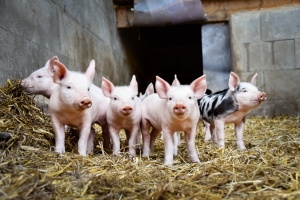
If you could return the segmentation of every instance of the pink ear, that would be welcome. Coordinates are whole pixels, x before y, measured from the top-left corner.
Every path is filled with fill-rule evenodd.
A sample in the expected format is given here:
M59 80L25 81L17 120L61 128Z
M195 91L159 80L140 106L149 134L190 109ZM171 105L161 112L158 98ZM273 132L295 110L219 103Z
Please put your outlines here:
M111 97L111 94L114 89L114 87L113 83L112 83L107 79L103 77L102 78L102 87L101 85L102 91L104 95L105 96L109 98Z
M178 81L177 76L175 73L175 75L174 78L175 76L173 83L172 81L172 86L179 86L180 84L179 79Z
M91 82L92 82L95 74L95 61L92 59L90 62L89 66L86 71L85 73L85 77L86 75Z
M235 87L239 85L240 84L240 80L238 76L233 72L230 73L229 82L229 89L232 91L234 91Z
M206 85L206 76L205 74L195 80L190 84L190 86L194 92L196 98L200 98L205 94L207 86Z
M153 94L154 92L154 88L152 83L150 83L147 88L146 90L146 94L149 95Z
M254 73L256 74L252 77L251 82L252 85L256 86L256 81L257 73Z
M54 63L55 59L57 61L59 61L58 57L56 56L52 57L48 62L49 64L48 68L49 72L51 75L52 76L53 76L55 71Z
M53 82L58 84L59 83L60 83L62 79L64 79L67 75L68 71L66 67L63 64L56 60L54 60L53 63L54 68L52 69L56 68L55 69L53 77Z
M165 99L167 98L167 93L169 89L172 86L168 85L170 84L168 83L158 76L156 76L156 80L155 87L158 94L160 98Z
M130 87L133 89L135 97L137 94L138 96L138 83L137 83L135 75L133 75L133 76L130 83Z

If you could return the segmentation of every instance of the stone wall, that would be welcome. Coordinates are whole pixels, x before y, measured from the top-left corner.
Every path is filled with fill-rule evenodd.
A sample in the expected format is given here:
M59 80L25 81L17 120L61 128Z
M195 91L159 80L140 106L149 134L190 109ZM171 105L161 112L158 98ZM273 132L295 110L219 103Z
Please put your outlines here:
M115 12L113 0L12 0L0 0L0 85L4 85L7 79L17 79L26 77L39 68L44 66L45 62L55 55L70 69L84 72L89 64L91 59L95 59L97 73L93 82L100 87L102 76L109 78L114 84L129 84L132 75L137 67L133 61L129 62L126 54L124 45L116 27Z
M265 10L253 12L244 12L233 14L230 19L231 45L233 71L238 73L242 81L250 81L250 78L256 73L258 73L257 85L261 91L265 91L269 99L251 113L261 115L268 115L270 116L280 114L299 115L300 109L300 89L299 91L300 80L300 6L293 7L283 7L279 9Z

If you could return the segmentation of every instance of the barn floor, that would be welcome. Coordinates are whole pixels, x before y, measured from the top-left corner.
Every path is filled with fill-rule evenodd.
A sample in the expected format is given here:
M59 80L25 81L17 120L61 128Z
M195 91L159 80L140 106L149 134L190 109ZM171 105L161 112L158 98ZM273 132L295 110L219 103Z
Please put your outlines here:
M203 125L199 123L196 145L201 164L190 163L188 158L183 139L173 166L169 167L163 165L163 144L159 137L156 143L152 155L148 158L139 157L130 160L125 153L118 157L102 153L101 142L101 129L97 127L96 148L94 153L85 158L77 154L78 135L75 129L66 134L66 153L61 155L54 153L54 137L49 117L36 107L32 98L25 94L15 81L9 82L0 91L0 132L8 132L14 134L10 140L0 142L0 199L7 199L300 199L300 117L279 116L271 117L250 117L246 122L246 129L244 133L245 143L248 150L244 151L237 151L233 125L226 125L226 145L225 149L219 149L211 142L204 142L204 134ZM122 147L125 148L125 141L124 134L122 134Z

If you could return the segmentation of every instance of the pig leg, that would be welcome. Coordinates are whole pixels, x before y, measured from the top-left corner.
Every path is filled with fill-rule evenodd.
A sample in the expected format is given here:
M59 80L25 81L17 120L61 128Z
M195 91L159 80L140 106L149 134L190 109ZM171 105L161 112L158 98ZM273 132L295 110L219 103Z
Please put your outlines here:
M163 129L163 133L164 149L164 164L167 165L172 165L173 163L173 156L174 146L176 146L176 144L174 144L174 142L173 138L174 132L171 131L167 129Z
M142 156L144 157L148 157L149 156L151 152L150 147L151 136L150 131L150 126L151 126L150 122L146 119L142 119L141 124L142 135L143 143L143 152Z
M150 148L151 153L153 151L155 142L157 138L161 132L161 130L153 128L152 129L151 133Z
M225 138L224 127L225 125L223 121L219 120L215 120L214 123L215 127L215 131L214 134L216 138L217 136L217 146L218 148L222 148L225 147Z
M136 139L136 148L138 149L142 148L140 146L140 142L141 132L140 130L139 132Z
M190 161L195 163L199 163L200 161L196 151L195 143L196 133L196 126L194 126L191 130L185 131L185 137L186 145L186 149L187 149Z
M95 130L92 126L91 128L90 133L88 140L87 147L87 152L88 154L92 152L94 149L94 144L95 134Z
M215 143L217 144L217 138L216 129L214 124L209 124L209 133L211 136L211 140Z
M84 124L80 129L80 137L78 143L78 151L80 155L85 156L86 156L87 152L88 141L90 136L91 128L91 123L87 123L89 124ZM93 136L92 137L93 139Z
M206 122L204 119L203 121L205 132L205 141L210 141L212 138L212 132L210 130L210 123Z
M129 149L129 152L131 156L136 156L136 150L137 140L137 136L138 136L140 131L138 127L134 127L130 134L127 135L130 137L127 137Z
M175 132L173 135L172 140L173 138L173 145L174 143L173 148L173 155L176 156L178 155L178 149L180 138L180 132Z
M64 143L65 139L65 134L64 130L65 126L62 124L60 122L55 116L56 115L51 115L51 119L53 128L55 133L55 152L60 153L65 153L65 147Z
M101 125L102 131L103 143L103 147L105 151L109 150L111 149L110 144L110 136L109 129L107 123Z
M177 138L177 146L181 145L181 143L180 132L174 132L178 134L176 134Z
M117 130L111 127L109 127L110 136L112 140L113 144L113 154L116 155L120 155L120 141L119 130Z
M237 143L238 149L242 150L246 150L246 148L244 144L243 137L243 132L245 125L246 124L242 121L240 122L235 124L235 132L237 139Z

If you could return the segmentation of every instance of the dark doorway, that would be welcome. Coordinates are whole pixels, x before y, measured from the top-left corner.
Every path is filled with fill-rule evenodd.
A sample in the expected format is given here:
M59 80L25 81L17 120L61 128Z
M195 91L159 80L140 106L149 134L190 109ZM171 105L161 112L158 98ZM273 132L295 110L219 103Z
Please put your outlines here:
M147 84L155 81L156 74L171 84L174 79L174 75L176 74L181 84L190 84L194 80L203 74L202 65L201 25L187 25L183 26L177 26L157 28L139 28L140 35L140 39L145 51L145 60L144 69L147 76Z
M138 70L140 75L138 80L139 84L139 91L144 92L147 86L151 81L154 85L156 74L171 84L174 79L174 75L176 74L181 84L189 84L194 80L203 74L202 61L201 27L200 23L195 25L170 26L164 27L135 28L120 30L124 43L126 40L126 45L131 54L129 56L139 65Z
M230 46L228 30L228 24L224 23L218 24L194 24L175 26L138 28L120 29L120 32L126 47L127 57L137 66L135 71L139 85L139 91L144 92L149 82L155 84L155 75L159 76L171 84L174 79L175 73L181 84L189 84L194 80L199 77L205 72L207 75L207 82L210 89L215 92L219 90L220 85L222 89L228 85L228 80L230 69Z

